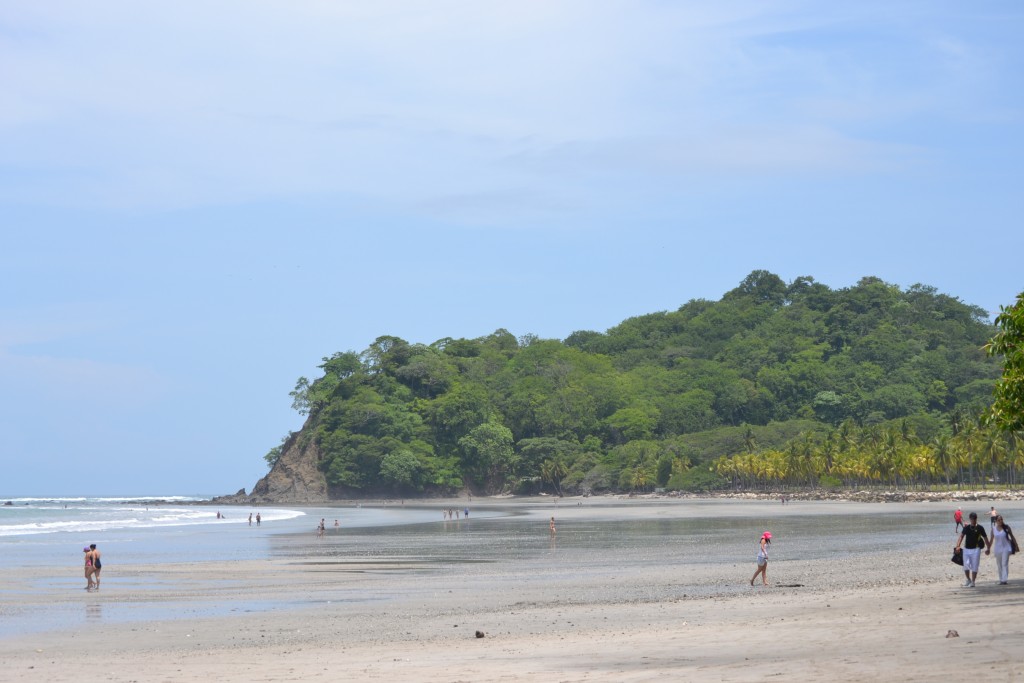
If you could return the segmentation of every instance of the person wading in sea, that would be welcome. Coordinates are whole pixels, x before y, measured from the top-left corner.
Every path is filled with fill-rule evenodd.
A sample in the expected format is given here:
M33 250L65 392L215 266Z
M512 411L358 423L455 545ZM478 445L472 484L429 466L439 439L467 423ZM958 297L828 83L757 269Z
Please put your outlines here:
M96 544L90 544L90 550L92 555L93 567L93 572L94 586L97 591L100 587L100 576L102 567L101 554L97 548Z

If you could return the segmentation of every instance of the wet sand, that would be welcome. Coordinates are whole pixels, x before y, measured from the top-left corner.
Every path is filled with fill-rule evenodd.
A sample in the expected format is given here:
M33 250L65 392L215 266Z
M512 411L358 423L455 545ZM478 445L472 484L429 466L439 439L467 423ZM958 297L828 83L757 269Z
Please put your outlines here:
M976 589L959 588L963 573L947 559L954 536L887 535L886 546L844 551L841 537L833 550L808 560L792 553L798 542L778 539L769 568L770 587L750 587L753 539L737 540L741 558L724 538L719 546L707 546L708 561L681 561L694 550L678 552L670 535L648 556L637 559L637 549L624 544L599 551L573 543L602 519L671 519L694 511L672 502L625 502L577 507L567 498L557 506L525 505L513 531L525 531L536 553L490 561L445 560L446 553L356 551L375 537L386 550L389 539L369 533L317 544L310 537L282 539L273 557L265 561L109 565L101 593L85 593L77 567L16 568L7 577L0 617L24 615L56 603L81 615L76 622L0 639L0 681L332 681L336 680L439 681L623 681L674 680L757 681L780 677L799 681L928 680L955 675L970 660L974 677L1024 680L1019 644L1023 642L1024 564L1011 559L1010 586L997 586L994 560L985 558ZM876 504L724 504L699 508L714 518L762 517L784 526L787 516L878 514ZM883 506L894 517L921 511L921 504ZM562 521L555 542L548 539L546 520L552 513ZM1022 517L1020 504L1000 508ZM948 505L933 508L945 517Z

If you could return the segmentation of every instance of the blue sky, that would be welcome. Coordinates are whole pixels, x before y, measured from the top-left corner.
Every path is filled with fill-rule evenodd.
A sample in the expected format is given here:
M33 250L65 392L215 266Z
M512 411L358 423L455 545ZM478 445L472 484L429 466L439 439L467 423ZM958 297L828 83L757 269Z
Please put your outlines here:
M790 2L731 1L359 2L36 2L10 0L0 15L0 450L0 495L228 493L252 485L267 470L261 456L302 421L287 396L299 376L315 377L320 359L336 351L362 350L383 333L426 344L443 337L478 337L499 329L560 339L579 329L605 330L631 315L676 308L692 298L718 298L754 269L768 269L788 281L805 274L838 289L870 274L903 287L921 282L994 312L1024 288L1021 272L1024 150L1024 5L1016 1Z

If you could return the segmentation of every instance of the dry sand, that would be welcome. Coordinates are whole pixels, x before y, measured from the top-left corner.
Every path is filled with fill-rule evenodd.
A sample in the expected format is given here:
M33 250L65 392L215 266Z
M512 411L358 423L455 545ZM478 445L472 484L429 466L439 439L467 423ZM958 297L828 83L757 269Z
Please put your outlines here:
M0 638L0 681L91 681L635 681L664 680L917 681L959 678L969 661L970 678L1024 681L1024 580L1013 578L1024 566L1011 560L1011 585L997 586L993 559L984 559L977 589L962 589L959 567L936 559L947 554L949 544L937 542L934 547L905 552L899 548L844 557L843 561L774 561L768 570L773 586L707 593L692 588L708 585L707 569L701 565L630 570L628 574L583 571L555 580L534 581L500 563L463 575L446 568L412 560L399 565L357 558L296 557L266 561L119 567L106 578L102 594L69 593L46 588L69 568L18 570L5 577L14 609L24 610L51 600L79 603L86 616L82 628ZM233 616L181 618L172 620L110 623L103 613L156 599L172 603L185 615L208 599L239 606ZM750 565L717 565L714 570L743 585L754 570ZM671 514L671 509L625 506L630 514ZM272 610L245 611L256 598L276 604ZM600 516L606 512L580 510L572 514ZM673 598L644 599L645 586L655 595Z

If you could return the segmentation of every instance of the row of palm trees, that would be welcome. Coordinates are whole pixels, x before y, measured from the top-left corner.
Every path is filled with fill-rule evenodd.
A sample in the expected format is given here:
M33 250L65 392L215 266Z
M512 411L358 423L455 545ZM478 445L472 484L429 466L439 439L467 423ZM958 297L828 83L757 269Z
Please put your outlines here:
M848 422L824 435L808 433L781 449L758 450L752 440L748 440L745 452L717 459L712 466L719 475L730 480L734 487L747 489L814 488L819 486L848 487L883 486L899 489L928 489L934 486L980 488L1018 486L1018 474L1024 467L1024 432L1004 432L977 419L954 418L951 433L937 436L927 443L921 442L906 421L894 426L873 426L860 428Z

